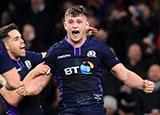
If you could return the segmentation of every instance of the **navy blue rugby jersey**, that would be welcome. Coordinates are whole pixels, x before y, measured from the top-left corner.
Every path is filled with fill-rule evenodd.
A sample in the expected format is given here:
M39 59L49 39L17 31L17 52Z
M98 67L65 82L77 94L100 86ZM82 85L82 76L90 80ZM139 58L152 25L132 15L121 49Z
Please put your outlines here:
M17 115L42 115L43 113L40 103L39 98L39 96L26 96L25 98L24 96L24 100L23 98L18 105L18 107L14 107L8 104L6 100L2 97L5 109L7 114L10 115L12 113L13 115L13 113ZM12 59L12 60L15 64L17 72L20 74L21 78L22 81L25 77L35 66L43 61L42 58L42 57L41 53L38 53L27 51L25 57L21 57L19 61Z
M55 44L49 49L45 58L45 62L50 68L51 66L51 73L56 76L56 78L59 83L60 95L60 106L64 104L68 104L77 103L81 104L81 102L89 101L94 100L98 101L102 101L103 99L102 95L103 95L101 82L102 72L102 65L106 66L109 71L113 66L114 66L120 62L117 57L115 57L109 48L102 42L94 38L87 37L85 42L84 42L80 48L74 48L67 40L67 36L65 39Z
M4 73L4 72L8 71L14 67L15 67L8 54L3 42L2 41L1 39L0 42L0 74Z

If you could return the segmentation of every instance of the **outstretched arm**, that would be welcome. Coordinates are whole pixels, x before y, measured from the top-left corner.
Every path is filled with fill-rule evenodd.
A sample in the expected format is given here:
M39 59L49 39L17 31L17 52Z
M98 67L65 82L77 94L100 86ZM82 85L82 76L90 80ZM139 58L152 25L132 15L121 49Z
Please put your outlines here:
M118 64L114 66L111 70L111 71L115 76L121 80L127 85L130 87L135 88L142 90L146 93L152 93L154 89L155 85L152 81L144 80L138 75L135 73L129 70L122 64Z
M24 85L23 85L19 88L15 90L11 91L8 90L4 87L3 86L0 90L0 92L2 95L10 105L15 106L23 99L23 96L18 94L17 92L20 90L24 94L26 95L26 93L30 94L30 90L28 91L26 91L27 87L28 87L27 84L33 81L32 80L34 81L36 87L37 86L42 82L42 86L45 82L47 83L48 81L46 80L50 79L48 78L50 75L51 74L46 75L46 72L48 72L48 68L49 69L47 65L42 64L38 64L40 65L36 66L36 68L29 72L23 81ZM38 80L38 77L41 77L41 79L36 81L37 78ZM35 89L33 85L31 86L33 87L30 87Z

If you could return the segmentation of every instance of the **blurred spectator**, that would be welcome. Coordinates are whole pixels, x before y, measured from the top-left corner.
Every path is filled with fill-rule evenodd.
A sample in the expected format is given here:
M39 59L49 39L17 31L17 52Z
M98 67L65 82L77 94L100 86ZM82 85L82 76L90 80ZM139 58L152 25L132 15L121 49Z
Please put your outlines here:
M99 20L95 17L88 17L89 25L92 27L97 27L99 24Z
M57 18L58 18L57 21L61 20L63 17L66 10L74 5L74 3L70 0L66 0L62 3L61 4L58 9Z
M134 66L135 65L139 62L141 61L142 55L141 49L139 45L137 44L131 44L133 45L129 45L131 46L129 47L127 55L129 59L129 63Z
M99 21L104 21L104 20L106 16L106 10L107 10L109 5L110 5L111 0L86 0L88 1L87 4L88 8L86 9L90 9L89 10L88 14L89 12L89 16L96 16L97 17Z
M156 110L160 110L160 102L159 104L160 98L160 66L157 64L152 64L149 68L147 75L150 80L155 82L155 88L153 92L154 93L149 94L145 94L144 92L139 91L139 95L137 101L138 99L138 105L139 113L136 114L145 114L145 113L147 114L153 112L153 110L158 109Z
M66 33L66 32L63 25L64 19L64 17L63 17L66 10L67 9L73 6L74 4L71 0L67 0L65 1L60 5L58 9L57 18L55 30L56 34L56 38L59 38L59 42L61 38L62 39L65 37Z
M148 71L148 79L149 79L155 82L160 82L160 66L158 64L154 64L152 65L151 65ZM158 88L158 87L155 87L155 89ZM159 87L159 88L160 88L160 87Z
M33 25L35 29L36 35L36 39L37 39L41 42L43 42L46 46L50 47L50 45L51 45L57 41L58 41L58 38L55 38L55 30L54 32L55 26L55 19L54 14L55 16L53 9L51 8L46 4L45 5L45 0L30 0L31 4L31 8L30 9L27 13L27 16L25 13L24 17L24 21L29 23Z
M143 78L145 78L146 74L146 70L147 71L142 60L142 54L141 47L137 44L131 44L128 49L127 56L127 60L125 62L126 67L131 70L138 74Z
M47 46L38 40L34 38L36 38L36 35L34 27L30 24L25 24L23 28L22 34L23 36L23 38L25 42L26 46L25 45L26 49L26 50L38 52L42 52L47 51Z
M91 5L87 8L88 16L91 17L96 17L98 10L95 6Z
M32 42L35 38L35 31L33 26L29 24L25 24L27 25L24 25L22 34L23 36L23 38L25 42L26 46L25 46L28 51L32 45L31 40Z
M94 35L94 37L104 42L105 43L107 43L109 31L106 24L104 23L106 22L102 23L97 27L98 31L98 33Z
M127 12L125 10L121 10L116 7L117 6L111 5L108 11L109 14L107 20L106 19L107 25L109 29L108 41L107 44L109 44L115 48L115 53L116 51L117 56L121 61L122 63L124 60L124 58L126 50L126 40L128 36L128 29L129 25L128 16Z
M11 24L10 23L15 21L12 14L9 10L5 10L7 11L3 11L1 15L0 24L1 27L5 25Z
M160 13L160 1L158 0L152 0L151 2L153 3L151 3L153 8L155 11Z
M139 31L141 32L140 37L142 37L142 42L147 45L152 45L150 44L154 42L156 37L158 33L159 23L158 16L155 11L154 13L151 9L146 3L142 2L137 2L135 6L129 6L129 11L131 12L132 16L132 22L135 26L136 25L140 26L140 30Z
M117 111L118 107L117 99L113 96L107 95L105 95L104 98L104 108L106 108L107 114L108 115L115 115Z
M135 112L135 111L137 104L135 99L133 90L129 87L125 85L122 85L122 87L120 89L119 99L118 104L119 102L119 106L118 109L119 107L118 111L119 115L136 115Z
M47 49L54 43L60 39L55 37L55 19L56 13L54 8L56 8L52 6L54 5L48 4L46 4L45 0L30 0L27 2L22 1L18 0L12 0L12 4L14 4L16 10L19 23L20 26L22 27L27 23L31 24L35 29L36 37L36 39L47 46Z

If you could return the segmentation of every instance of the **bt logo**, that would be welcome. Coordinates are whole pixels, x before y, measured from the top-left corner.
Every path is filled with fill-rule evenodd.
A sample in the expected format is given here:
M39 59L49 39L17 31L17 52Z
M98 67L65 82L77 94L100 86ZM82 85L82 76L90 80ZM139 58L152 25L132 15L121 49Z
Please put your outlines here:
M79 66L74 66L76 67L69 67L64 69L65 75L71 75L74 71L74 73L78 73L78 70Z
M78 73L78 69L79 71L80 69L81 73L86 74L92 74L91 69L95 68L94 67L93 63L89 61L87 61L83 62L80 66L79 68L79 66L69 67L64 69L65 75L71 75L73 73Z

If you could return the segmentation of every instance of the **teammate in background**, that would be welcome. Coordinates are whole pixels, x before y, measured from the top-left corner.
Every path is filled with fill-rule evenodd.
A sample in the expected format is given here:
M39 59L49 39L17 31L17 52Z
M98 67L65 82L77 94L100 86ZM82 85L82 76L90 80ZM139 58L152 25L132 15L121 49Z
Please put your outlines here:
M20 77L18 73L17 73L14 65L10 58L11 57L9 57L3 42L0 40L0 75L1 73L3 77L0 77L0 84L9 90L12 90L18 88L20 85Z
M106 111L103 107L103 95L101 82L102 72L102 65L106 66L108 70L112 72L115 76L124 82L128 86L142 90L147 93L152 93L154 87L154 83L148 80L144 80L139 76L135 73L127 69L114 55L106 45L102 42L93 38L86 36L86 29L89 25L87 18L87 11L83 6L77 5L69 9L65 12L65 16L64 27L67 32L67 35L64 40L56 43L51 47L47 54L45 58L45 62L51 69L51 73L56 76L56 78L59 83L60 97L60 104L59 102L60 110L60 115L75 115L79 114L86 115L106 115Z
M11 24L0 28L0 38L2 38L4 42L9 55L13 63L15 64L17 72L19 73L22 81L23 81L24 85L24 86L12 91L7 90L4 86L0 90L1 96L4 106L5 112L10 115L16 114L17 115L21 114L26 115L24 114L31 115L43 115L43 111L42 111L40 102L39 97L39 95L35 96L26 96L23 100L23 97L17 94L17 90L21 91L24 95L32 95L31 92L33 90L35 94L37 89L38 91L39 89L39 87L43 87L43 85L41 83L47 79L47 82L49 78L51 77L45 74L50 68L46 65L43 64L45 63L41 63L43 58L43 56L41 53L37 53L28 51L25 50L25 45L21 35L18 30L18 28L15 24ZM34 82L35 87L32 87L32 90L27 92L26 89L27 88L26 86L28 82ZM37 65L38 65L34 70L33 68ZM35 77L37 76L41 75L40 76L42 77ZM14 107L17 105L18 103L18 107ZM32 71L32 72L29 71L33 70ZM36 81L36 82L33 81L37 80ZM34 90L35 89L36 87L36 90Z

